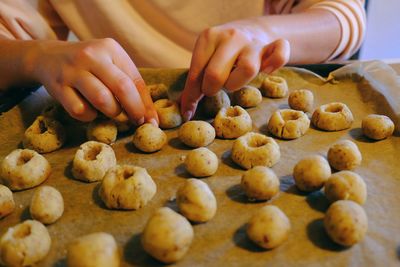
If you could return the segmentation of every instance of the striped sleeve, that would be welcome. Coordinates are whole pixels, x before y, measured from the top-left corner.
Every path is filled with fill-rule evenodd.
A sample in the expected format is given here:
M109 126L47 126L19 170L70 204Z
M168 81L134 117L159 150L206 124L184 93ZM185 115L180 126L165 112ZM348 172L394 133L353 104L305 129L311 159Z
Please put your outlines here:
M341 29L341 39L337 47L328 60L337 59L347 59L353 55L360 47L364 38L366 29L366 15L364 7L364 0L324 0L314 4L311 8L323 9L332 12L336 17L340 23Z

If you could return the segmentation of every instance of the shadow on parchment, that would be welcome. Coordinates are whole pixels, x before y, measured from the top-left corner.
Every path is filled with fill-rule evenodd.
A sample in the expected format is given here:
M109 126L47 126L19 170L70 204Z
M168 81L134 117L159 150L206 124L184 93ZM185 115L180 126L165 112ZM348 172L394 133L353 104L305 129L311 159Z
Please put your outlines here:
M101 183L99 183L93 188L92 195L92 199L94 203L98 206L103 209L108 209L102 200L99 194L100 186L101 188Z
M228 166L233 169L238 170L244 171L243 170L243 169L238 166L231 158L231 150L228 150L222 153L221 159L222 163Z
M193 177L194 176L190 176L192 175L187 171L185 163L180 163L179 165L175 167L174 171L176 175L177 176L179 177L188 179Z
M248 237L246 233L247 224L245 224L236 230L233 236L233 241L237 247L253 252L261 253L269 250L267 250L260 247L251 241Z
M53 267L67 267L67 259L65 258L64 258L57 260L53 265Z
M236 202L245 204L250 202L239 184L237 184L230 186L226 191L226 195L232 200Z
M330 204L328 199L327 199L325 195L322 191L318 190L311 193L306 197L306 201L311 208L317 211L324 212L327 210Z
M138 234L134 234L128 241L124 247L123 250L123 256L126 262L133 265L138 266L166 266L166 264L160 262L153 258L148 254L145 252L141 244L141 235L139 232Z
M361 128L352 128L354 129L350 129L349 134L353 139L360 142L369 143L373 143L377 142L371 139L370 139L364 135Z
M191 150L194 149L187 146L182 142L181 143L180 139L177 137L170 139L168 142L169 145L174 148L180 150Z
M24 208L20 216L21 221L30 220L32 219L30 212L30 206L28 206Z
M321 219L316 219L310 222L307 226L307 235L311 242L316 246L322 249L332 251L339 251L337 252L343 251L348 249L348 248L337 244L332 241L327 234L324 228L323 221L322 217Z

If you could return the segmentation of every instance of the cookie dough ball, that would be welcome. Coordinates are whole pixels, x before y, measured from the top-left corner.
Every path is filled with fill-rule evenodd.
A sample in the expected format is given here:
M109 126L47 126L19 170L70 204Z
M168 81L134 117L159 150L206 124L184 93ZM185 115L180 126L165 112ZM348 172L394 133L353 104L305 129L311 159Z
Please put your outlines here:
M147 85L147 88L153 101L154 102L160 99L167 99L168 97L168 89L166 85L162 83L158 83L160 84L155 84Z
M310 125L310 121L307 116L304 112L295 110L287 109L281 109L283 110L278 110L273 113L269 120L267 127L270 133L279 138L286 139L295 139L300 137L304 135L308 130Z
M116 141L118 131L117 128L116 124L112 120L104 119L97 119L89 123L87 130L87 138L88 140L101 142L106 144L110 144Z
M152 178L144 168L128 165L118 165L108 170L102 182L99 192L100 197L108 208L113 209L117 209L136 210L141 208L147 204L155 195L157 188Z
M54 151L60 148L64 144L66 136L64 127L60 123L54 119L49 117L38 116L31 126L26 130L24 136L23 140L23 144L24 148L31 149L36 151L40 153L46 153Z
M291 109L298 110L305 112L309 112L311 111L313 107L314 97L312 92L308 90L304 89L299 89L301 90L295 90L291 92L288 99L288 103Z
M241 180L241 186L244 191L249 199L260 200L260 201L269 200L273 197L279 193L280 182L273 170L267 167L263 166L256 166L249 170L244 173Z
M331 169L326 159L321 156L317 155L313 155L304 158L297 163L294 168L293 175L297 188L302 191L306 192L310 192L318 190L323 187L325 183L331 174Z
M116 242L113 236L107 233L97 232L77 238L68 245L67 252L67 266L72 267L120 267L120 261L118 249Z
M34 265L46 257L51 247L51 238L45 226L39 222L34 220L26 220L26 221L8 229L6 233L2 237L0 241L0 249L1 261L7 266L30 266Z
M217 136L221 138L232 139L237 138L252 130L252 120L250 116L246 110L239 106L233 106L235 107L222 108L218 113L214 120L214 126Z
M160 99L155 102L154 105L156 109L159 119L159 124L160 128L164 129L168 129L177 127L182 124L182 118L180 114L179 106L174 102L167 99Z
M0 174L1 182L13 191L22 190L34 187L40 184L46 180L49 176L51 172L51 167L47 159L33 150L27 149L16 149L9 154L2 162L0 168Z
M324 189L326 196L330 202L334 202L340 200L351 200L356 202L361 205L365 203L367 196L367 187L363 179L357 174L353 172L349 171L342 171L335 173L326 181Z
M64 203L63 198L61 194L58 190L53 187L49 186L42 186L36 190L32 198L30 206L30 213L33 219L37 220L44 224L51 224L58 220L62 215L64 211Z
M228 95L225 91L221 90L216 94L216 95L208 97L208 96L203 97L202 103L202 107L204 115L210 118L215 117L222 108L226 108L230 107L231 103L230 99Z
M393 122L389 117L382 115L370 114L362 120L362 130L364 134L365 135L370 138L374 140L381 140L386 138L392 135L395 127Z
M279 146L274 139L258 133L250 132L239 138L233 142L232 151L231 156L233 161L240 166L245 169L249 169L255 166L264 166L271 167L279 161L280 157L280 150Z
M145 251L158 260L165 263L172 263L181 259L188 251L192 242L194 234L192 226L186 218L167 207L164 207L157 210L147 223L142 234L141 242Z
M284 78L276 76L267 76L263 81L260 89L263 95L267 97L274 98L281 98L285 97L288 92L288 86L286 81Z
M313 125L320 129L327 131L338 131L350 128L354 120L353 115L349 108L343 103L336 102L334 103L326 104L321 106L314 111L312 117L312 121Z
M351 246L361 241L364 237L367 231L368 226L368 222L366 214L363 208L358 204L350 200L340 200L333 203L328 209L325 215L324 220L324 227L326 231L329 236L334 242L339 244L343 246Z
M125 111L122 111L119 115L113 118L112 120L117 128L118 132L125 132L131 129L132 125L133 125L126 113Z
M216 135L215 130L210 123L203 121L188 121L181 126L178 133L179 139L186 145L190 147L196 148L206 146L214 141Z
M244 108L249 108L254 107L261 103L262 99L262 97L261 93L258 88L248 85L243 87L239 90L233 93L233 97L235 104Z
M179 208L180 213L185 216L188 220L199 223L206 222L212 219L216 212L217 208L217 204L215 196L206 183L198 179L193 179L193 178L185 181L183 185L178 189L177 194L176 200Z
M7 187L3 185L0 184L0 219L1 219L13 212L15 205L13 197L11 190Z
M218 159L214 152L204 147L200 147L189 152L185 160L186 170L192 175L196 177L205 177L213 175L217 171L218 167Z
M105 174L108 170L116 165L116 158L113 149L109 145L102 143L94 141L88 141L80 146L75 155L73 160L72 173L75 178L87 182L93 182L102 180Z
M165 145L167 141L167 137L165 133L159 128L150 123L146 123L137 128L133 136L133 143L135 147L144 152L150 153L158 151Z
M352 170L361 164L362 156L360 151L355 143L349 140L343 140L338 142L331 146L328 152L328 160L331 167L337 170Z
M291 225L289 220L287 216L277 207L273 205L267 205L258 210L256 214L252 217L247 227L247 234L249 239L261 247L267 249L271 249L276 247L282 244L288 237L289 233L291 229Z

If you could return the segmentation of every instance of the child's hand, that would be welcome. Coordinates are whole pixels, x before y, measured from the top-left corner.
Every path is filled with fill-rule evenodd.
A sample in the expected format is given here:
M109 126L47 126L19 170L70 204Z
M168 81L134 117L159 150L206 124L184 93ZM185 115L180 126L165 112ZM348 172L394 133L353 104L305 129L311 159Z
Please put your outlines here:
M286 64L289 60L290 54L290 47L288 41L281 39L277 40L272 36L262 27L257 24L257 19L251 20L238 21L207 29L198 37L192 57L191 65L185 87L181 97L181 111L185 120L190 120L195 113L198 103L204 95L209 96L214 95L223 87L230 91L234 91L239 89L253 79L259 71L270 73Z
M144 82L135 65L121 46L112 39L101 39L75 43L55 41L45 41L39 43L38 48L33 49L30 58L27 62L36 79L44 85L50 94L60 102L72 117L84 121L93 120L97 114L96 109L100 111L109 117L116 117L123 108L131 119L138 124L148 122L158 125L158 117Z

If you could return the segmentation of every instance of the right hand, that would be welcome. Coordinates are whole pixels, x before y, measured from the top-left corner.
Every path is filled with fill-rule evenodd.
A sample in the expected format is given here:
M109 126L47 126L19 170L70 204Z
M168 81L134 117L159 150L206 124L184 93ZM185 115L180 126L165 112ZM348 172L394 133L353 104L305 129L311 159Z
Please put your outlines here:
M129 118L138 125L148 122L158 125L158 117L149 93L142 78L135 65L121 46L115 40L107 38L73 43L60 41L39 41L37 46L32 51L28 65L36 80L43 84L51 96L58 100L72 117L82 121L90 121L96 118L97 113L96 108L110 118L117 116L124 109Z

